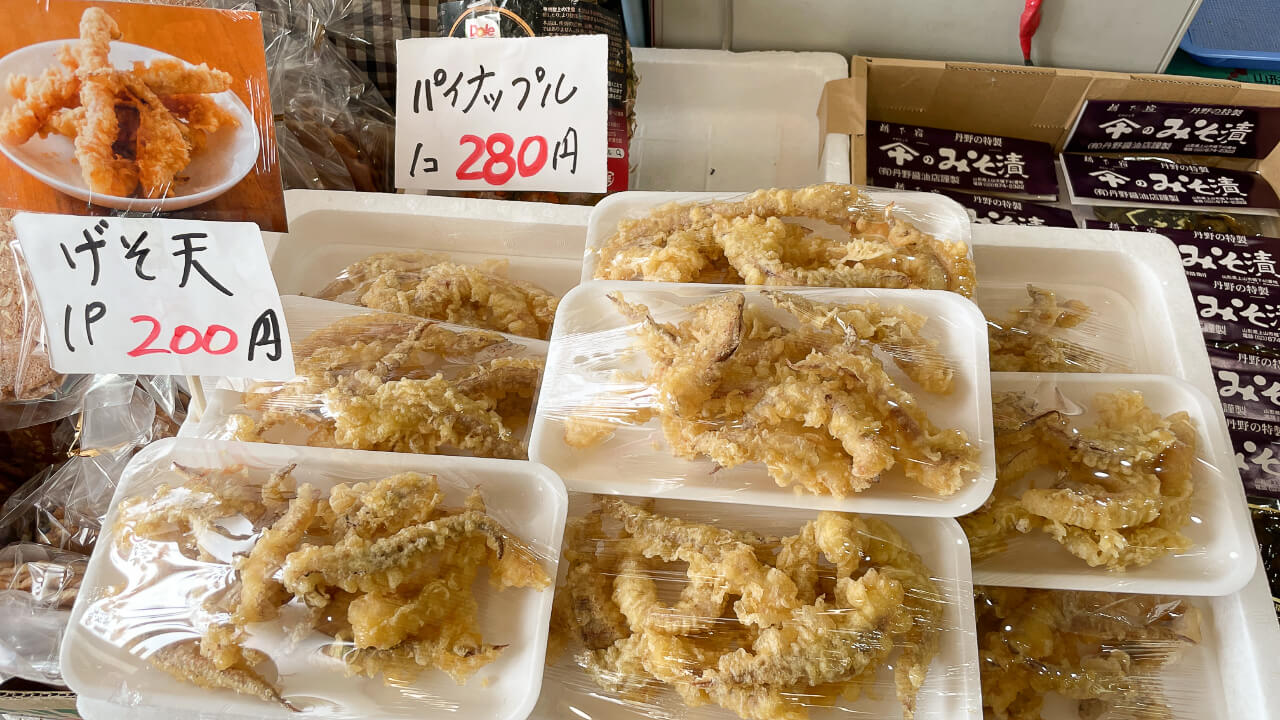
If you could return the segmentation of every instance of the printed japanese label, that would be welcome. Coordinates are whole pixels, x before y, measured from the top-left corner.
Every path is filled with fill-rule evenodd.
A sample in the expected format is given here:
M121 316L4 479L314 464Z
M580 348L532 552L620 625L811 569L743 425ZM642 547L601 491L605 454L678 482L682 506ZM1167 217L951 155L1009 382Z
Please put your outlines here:
M1267 156L1280 140L1280 109L1197 104L1191 103L1089 100L1085 103L1065 151L1091 153L1140 151L1176 154L1262 158Z
M1073 200L1087 204L1133 203L1198 207L1245 207L1274 209L1280 207L1275 192L1265 180L1255 173L1179 163L1155 158L1136 160L1085 155L1063 154L1062 163Z
M1267 289L1263 296L1247 294L1244 285L1225 287L1189 276L1188 281L1198 311L1202 334L1207 342L1261 344L1280 347L1280 299L1272 287L1255 285L1253 289Z
M1208 349L1211 366L1224 414L1234 417L1280 423L1280 359L1247 352L1229 350L1210 345Z
M897 183L910 183L936 188L1041 197L1057 197L1058 188L1051 147L1045 143L1004 137L872 121L867 128L867 174L873 184L890 187Z
M1238 235L1205 231L1192 231L1132 226L1088 220L1085 227L1095 229L1142 231L1167 237L1175 243L1182 257L1184 271L1188 278L1211 284L1216 289L1243 293L1258 298L1269 297L1273 292L1280 298L1280 274L1276 265L1280 262L1280 238Z
M397 79L396 184L402 188L454 190L548 190L574 192L605 192L607 185L608 98L607 39L603 34L557 37L501 38L478 42L457 38L416 38L397 41L399 68Z
M1280 425L1228 417L1227 421L1236 464L1247 494L1280 497ZM1266 431L1256 431L1245 429L1252 427L1266 427Z
M257 225L250 223L224 223L152 218L100 218L22 213L13 218L19 246L34 283L46 329L52 369L66 373L117 373L211 375L282 381L294 377L293 357L280 300Z
M1254 494L1280 495L1280 359L1208 345L1207 349L1219 399L1225 415L1238 469L1247 491Z
M934 191L957 201L965 208L971 222L982 224L1041 226L1077 228L1078 224L1072 212L1065 209L1008 198L979 195L941 190Z

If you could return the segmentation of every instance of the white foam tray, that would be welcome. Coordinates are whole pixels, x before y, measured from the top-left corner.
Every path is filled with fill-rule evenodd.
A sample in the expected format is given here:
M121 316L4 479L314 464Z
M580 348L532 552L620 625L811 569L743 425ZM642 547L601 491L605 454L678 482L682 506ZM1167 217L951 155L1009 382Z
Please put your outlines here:
M290 232L279 237L272 254L272 270L281 294L315 295L347 266L374 253L417 250L443 253L456 262L473 264L492 259L507 259L511 278L534 283L559 296L578 283L589 207L399 194L293 190L284 193Z
M742 198L743 192L662 192L628 191L608 196L593 208L588 223L585 258L581 270L582 283L594 279L602 247L615 232L619 221L626 218L642 217L654 208L671 202L684 203ZM863 188L874 201L894 204L896 217L908 219L918 228L937 237L970 243L971 227L967 213L958 203L944 196L931 193ZM787 187L786 182L762 187Z
M1040 285L1055 292L1060 303L1070 300L1080 300L1090 307L1091 314L1076 327L1060 330L1060 338L1095 353L1101 365L1098 372L1134 372L1136 368L1150 368L1153 363L1147 347L1142 344L1143 328L1137 326L1138 316L1132 304L1120 293L1103 286L1054 281ZM974 299L986 316L1004 326L1012 320L1014 310L1025 307L1030 303L1026 283L992 282L979 283Z
M1099 312L1099 320L1124 330L1099 334L1096 351L1129 359L1132 372L1169 375L1187 380L1208 394L1216 393L1199 327L1199 321L1183 271L1181 257L1173 243L1162 236L1141 232L973 225L973 251L978 280L978 304L1004 317L1008 305L983 298L1011 296L1028 283L1059 291L1059 299L1079 298Z
M828 134L821 150L817 112L825 82L849 77L848 59L836 53L790 52L762 52L740 53L711 50L633 48L633 58L640 81L635 104L636 128L630 144L630 187L639 190L713 190L744 191L764 187L798 186L824 182L850 182L849 135Z
M1177 720L1196 720L1211 718L1248 718L1252 720L1274 720L1280 707L1280 663L1275 652L1276 616L1266 578L1259 563L1253 578L1242 591L1221 597L1191 597L1192 602L1201 610L1201 644L1186 647L1175 662L1165 667L1160 678L1165 699ZM1049 698L1042 713L1043 720L1078 720L1075 702L1058 696Z
M241 404L242 396L255 382L249 378L226 378L207 376L200 379L206 398L206 406L202 413L189 413L178 431L178 437L222 439L227 426L227 419ZM294 340L299 341L341 318L363 315L380 314L385 311L295 295L285 295L280 298L285 317L285 324ZM549 347L548 342L499 332L512 343L522 346L531 355L545 356ZM475 329L441 321L440 326L465 330Z
M628 300L648 305L658 321L678 321L684 317L683 308L717 294L734 290L746 292L747 299L781 318L756 287L593 280L566 294L558 311L530 444L530 458L556 469L571 489L578 491L902 515L956 516L978 508L994 486L994 453L991 438L990 392L984 322L975 305L956 293L923 290L801 289L796 293L822 301L850 303L867 302L903 306L930 318L923 335L939 341L939 350L956 368L954 393L943 396L923 392L890 362L884 363L891 376L910 390L937 426L960 428L979 449L980 471L957 493L944 499L903 478L897 466L870 490L842 499L778 487L760 463L719 470L710 460L687 460L675 457L664 446L658 418L640 426L622 426L610 440L588 449L573 449L563 441L564 419L614 384L614 370L647 370L648 362L630 331L634 327L619 314L606 294L620 290Z
M1277 627L1276 613L1266 575L1259 560L1252 579L1242 591L1231 595L1206 599L1212 608L1217 632L1216 651L1224 693L1226 711L1219 717L1275 720L1280 717L1280 655L1275 651L1280 645L1280 631ZM1201 717L1216 717L1212 712Z
M967 542L957 523L950 518L881 517L900 532L928 566L946 604L939 649L918 696L917 720L982 720L975 621ZM545 672L542 695L530 717L535 720L558 720L575 717L585 720L624 720L667 715L654 709L685 708L674 692L640 705L620 702L598 688L566 653ZM783 508L745 508L738 504L658 499L654 511L732 529L751 530L770 535L791 535L815 517L812 511ZM843 717L901 720L903 713L894 693L892 673L883 667L868 690L856 703L841 702L837 708L809 707L811 720L832 720ZM736 720L735 713L710 705L673 716L713 720ZM571 496L571 509L574 514L586 510L586 497L576 493Z
M1091 410L1095 393L1134 390L1141 391L1149 407L1162 415L1186 410L1198 429L1198 460L1195 467L1191 522L1182 530L1192 540L1192 547L1184 553L1166 556L1144 567L1114 573L1102 568L1091 568L1040 531L1012 538L1007 551L973 563L977 584L1047 588L1214 596L1235 593L1251 580L1257 553L1242 486L1232 471L1235 460L1229 443L1214 431L1214 403L1190 384L1172 377L1152 375L993 373L991 379L992 392L1021 391L1052 402L1055 387L1069 400L1087 410L1077 421L1088 425L1094 416Z
M460 504L473 487L481 486L490 511L537 552L552 575L556 572L567 506L564 484L548 469L533 463L179 439L166 439L150 445L132 459L121 478L61 648L60 662L67 685L84 700L85 720L105 720L122 716L160 720L176 717L261 718L292 718L300 715L228 690L206 690L180 682L81 624L90 605L124 585L126 578L112 563L119 503L126 498L151 495L162 476L153 473L175 461L197 468L239 463L264 474L290 463L297 463L296 477L325 491L337 483L376 480L405 470L437 474L448 504ZM487 640L511 643L507 651L461 686L440 671L424 671L411 686L389 688L380 679L346 678L341 667L301 648L297 653L270 653L278 665L287 657L297 670L284 681L283 695L304 701L324 698L344 704L343 712L318 708L304 714L324 717L381 718L459 717L483 717L498 720L522 720L530 711L539 695L553 592L510 588L500 593L479 592L480 628ZM156 623L159 615L173 616L163 625L167 631L183 633L182 608L189 602L181 590L171 606L141 613L135 621ZM126 713L110 712L102 703L128 706Z

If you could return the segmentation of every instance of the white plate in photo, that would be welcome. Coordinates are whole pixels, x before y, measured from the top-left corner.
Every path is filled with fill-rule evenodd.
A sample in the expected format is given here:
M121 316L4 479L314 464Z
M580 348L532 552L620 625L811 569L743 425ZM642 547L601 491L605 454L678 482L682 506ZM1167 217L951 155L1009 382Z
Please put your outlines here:
M155 199L111 196L92 192L85 182L75 157L73 139L50 133L45 139L36 134L24 144L16 146L0 142L0 151L21 168L43 183L63 193L92 204L115 209L148 212L164 212L188 208L210 200L232 188L254 168L261 148L260 137L251 112L234 92L228 90L210 96L238 119L238 127L224 127L209 135L205 146L179 174L187 179L174 187L175 196ZM19 49L0 59L0 81L15 73L36 78L47 68L57 62L56 53L63 45L76 43L75 39L42 42ZM149 62L164 59L179 59L166 53L139 45L116 41L110 44L109 60L116 69L129 70L136 61ZM0 112L4 112L18 101L7 93L0 93Z

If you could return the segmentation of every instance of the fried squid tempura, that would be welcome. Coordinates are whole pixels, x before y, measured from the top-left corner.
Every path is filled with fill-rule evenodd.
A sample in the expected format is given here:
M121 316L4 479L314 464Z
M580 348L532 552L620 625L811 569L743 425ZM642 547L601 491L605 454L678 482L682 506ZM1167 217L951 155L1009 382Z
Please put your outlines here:
M80 92L80 80L76 73L77 62L74 55L68 52L62 54L61 61L45 70L39 77L32 79L21 76L9 76L8 91L18 102L0 115L0 140L15 145L23 144L39 131L51 116L77 98Z
M243 408L231 416L231 433L238 440L430 454L444 452L513 459L526 457L523 439L543 365L542 357L525 355L522 347L493 332L452 330L434 322L401 315L374 313L339 320L294 344L297 379L286 383L262 383L243 395Z
M123 83L108 61L109 41L122 37L117 23L101 8L88 8L82 16L80 24L80 42L76 49L78 64L77 74L80 80L80 104L84 109L84 123L75 135L75 156L86 184L92 192L116 196L130 196L137 182L136 171L131 163L115 154L113 145L119 132L119 125L116 113L116 96L123 90Z
M179 123L166 108L159 97L144 83L126 79L125 87L135 100L139 116L137 135L137 167L144 196L150 198L162 198L171 194L176 174L189 164L191 148Z
M824 512L790 538L766 538L657 514L617 499L601 499L601 509L570 522L564 548L567 577L558 593L552 644L574 648L574 660L600 687L629 701L651 703L658 686L670 687L690 707L714 703L748 720L805 719L808 705L831 705L841 696L854 701L883 664L894 665L896 691L906 719L914 716L916 697L937 649L943 618L943 599L926 566L894 529L878 519ZM655 579L668 579L661 562L687 562L687 579L675 605L660 600ZM616 533L603 531L604 519L621 526Z
M252 480L246 468L173 468L185 478L184 486L161 485L151 498L138 498L122 507L117 551L127 559L155 558L147 543L174 543L187 555L220 564L210 544L226 540L227 528L242 520L255 527L252 547L228 568L229 585L207 595L202 608L214 617L198 638L167 644L148 656L152 665L199 687L228 689L297 710L263 674L268 654L244 647L250 624L283 621L282 607L298 603L310 610L310 618L289 631L297 639L315 631L328 636L324 652L342 663L347 674L384 675L388 683L411 682L423 669L440 669L462 684L477 670L500 656L505 646L483 642L474 587L480 568L487 567L492 588L548 588L551 580L533 551L488 514L479 492L471 494L463 508L446 507L436 476L403 473L370 482L335 485L327 495L294 480L292 464L263 480Z
M319 298L541 339L548 339L558 300L546 291L532 284L506 278L505 263L490 263L477 267L452 263L437 255L424 252L408 251L372 255L345 268L336 280L320 291Z
M1040 720L1046 694L1055 693L1077 701L1079 717L1173 718L1174 714L1165 701L1160 674L1165 665L1176 662L1183 649L1201 641L1199 609L1187 599L1163 596L979 587L976 593L984 713L987 720Z
M1094 396L1098 419L1093 426L1078 426L1060 409L1043 406L1021 393L999 393L993 400L996 430L997 482L991 498L977 511L958 519L968 534L973 559L980 559L1005 551L1009 538L1038 530L1048 534L1091 567L1104 566L1113 572L1146 565L1172 552L1186 551L1192 543L1180 530L1189 522L1193 484L1192 473L1196 456L1196 430L1184 411L1163 418L1147 408L1140 392L1122 391ZM1054 473L1044 481L1026 476L1040 468Z
M799 189L759 190L738 201L662 205L646 217L623 220L601 250L596 279L743 283L752 285L917 288L948 290L972 297L975 285L973 264L966 244L941 240L925 234L904 220L893 217L893 206L879 206L851 185L826 184ZM829 239L824 232L788 222L784 219L805 218L832 226L841 239Z
M193 66L176 59L158 59L148 63L134 62L132 75L135 80L149 86L152 91L158 95L181 95L218 93L228 90L231 86L232 78L227 72L210 68L204 64Z
M1020 372L1102 372L1110 369L1108 359L1100 353L1085 347L1065 337L1067 331L1087 321L1094 312L1080 300L1069 300L1060 304L1054 292L1028 284L1026 288L1031 304L1012 310L1007 320L987 319L991 371Z
M6 78L6 90L19 101L0 117L0 140L17 146L38 133L42 138L52 134L71 139L84 182L93 193L124 197L133 195L141 182L142 195L151 198L171 196L193 154L203 148L208 133L238 124L237 118L209 95L229 90L231 75L204 65L191 66L177 59L159 59L148 64L136 63L130 71L118 70L109 62L110 42L123 36L116 22L103 8L90 7L81 16L78 42L60 48L57 62L35 78L13 75Z
M778 484L841 497L868 489L888 469L900 464L906 476L940 497L957 493L977 467L977 450L960 430L936 428L914 397L889 376L873 348L882 348L904 372L929 392L944 393L952 389L954 371L933 342L920 334L926 319L902 308L823 303L782 292L765 293L766 299L800 323L795 329L777 323L756 307L746 305L742 293L730 292L688 308L689 319L674 325L655 322L646 306L628 303L618 293L610 296L624 316L638 325L637 333L653 366L646 382L655 390L656 410L673 454L685 458L708 457L723 468L760 461ZM565 439L570 446L583 447L606 439L605 422L573 422L579 413L570 410Z

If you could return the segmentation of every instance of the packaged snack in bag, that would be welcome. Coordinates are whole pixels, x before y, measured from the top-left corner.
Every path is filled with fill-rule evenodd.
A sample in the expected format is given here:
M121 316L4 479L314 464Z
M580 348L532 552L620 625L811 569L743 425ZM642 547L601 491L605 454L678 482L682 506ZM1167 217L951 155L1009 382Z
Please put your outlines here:
M73 605L82 583L88 559L85 555L31 543L16 543L0 548L0 682L16 677L31 681L57 685L62 685L58 654L62 637Z

